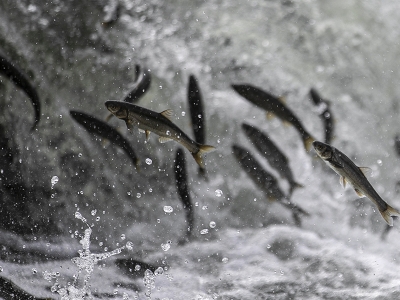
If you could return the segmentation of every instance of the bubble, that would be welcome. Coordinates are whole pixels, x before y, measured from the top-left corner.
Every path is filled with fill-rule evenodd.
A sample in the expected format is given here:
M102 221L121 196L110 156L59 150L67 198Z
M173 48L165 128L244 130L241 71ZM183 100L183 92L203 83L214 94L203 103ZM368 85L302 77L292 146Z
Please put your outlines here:
M34 267L32 270L32 274L37 274L37 271Z
M120 238L123 240L127 239L126 238L125 234L121 234Z
M217 197L221 197L223 194L222 190L218 189L216 191L215 189L215 194Z
M138 271L142 268L141 267L140 265L135 265L135 266L134 270L137 271Z
M51 179L51 188L53 188L55 184L57 184L59 180L58 176L53 176Z
M145 161L147 165L151 165L152 163L152 159L148 158L147 157Z
M82 153L80 153L79 152L78 157L82 157Z
M94 216L96 215L97 211L96 209L95 209L91 211L91 215Z
M133 242L129 241L126 243L126 247L128 250L132 250L133 248Z
M384 165L383 164L382 160L378 159L377 162L378 165L380 166Z
M200 235L201 233L203 235L208 233L208 229L203 229L200 231Z
M165 272L164 271L162 267L158 267L154 272L155 277L156 276L161 275Z
M228 258L224 257L222 260L223 263L226 263L230 260Z
M136 195L136 199L137 197L138 199L141 198L142 194L141 196L141 193L137 193Z
M216 223L213 221L212 220L209 224L209 225L211 228L215 228L216 227Z
M183 116L185 116L186 112L184 111L182 111L181 114Z
M205 204L202 208L202 210L207 210L208 208L207 204L206 206Z
M100 217L98 217L100 216L96 217L96 221L100 221Z
M170 206L164 206L163 211L164 209L164 212L168 213L172 213L173 212L173 208Z
M163 251L168 251L170 249L171 245L168 243L164 244L161 244L161 247Z

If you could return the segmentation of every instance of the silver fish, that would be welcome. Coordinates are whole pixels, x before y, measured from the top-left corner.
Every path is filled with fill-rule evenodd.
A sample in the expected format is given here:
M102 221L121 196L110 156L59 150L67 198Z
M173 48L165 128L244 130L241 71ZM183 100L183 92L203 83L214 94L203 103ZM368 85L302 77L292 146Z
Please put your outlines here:
M157 134L161 143L172 140L176 141L189 150L199 166L204 167L202 156L207 152L215 150L216 149L212 146L200 144L191 139L177 126L171 122L170 117L172 115L172 111L168 109L160 113L129 103L122 101L109 100L104 103L107 109L117 117L122 120L124 120L129 130L132 130L135 124L140 129L146 133L146 138L149 137L150 132Z
M364 174L365 168L361 168L356 165L343 153L337 149L327 144L318 141L314 141L313 146L316 152L321 159L340 176L340 183L345 187L347 183L351 184L359 197L368 197L377 207L385 221L391 226L393 225L393 221L392 216L400 216L400 212L392 207L383 200L374 189L367 179Z

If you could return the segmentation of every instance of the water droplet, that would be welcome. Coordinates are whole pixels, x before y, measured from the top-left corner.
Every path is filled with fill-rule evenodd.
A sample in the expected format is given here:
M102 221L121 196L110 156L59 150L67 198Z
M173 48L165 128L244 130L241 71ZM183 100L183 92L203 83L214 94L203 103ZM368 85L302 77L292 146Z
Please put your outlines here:
M132 250L133 248L133 242L128 241L126 244L126 248L129 250Z
M164 212L168 213L172 213L173 212L173 208L170 206L164 206L163 210L164 208Z
M212 220L209 224L209 225L211 228L215 228L216 227L216 223L213 221Z
M96 216L96 221L99 221L100 219L99 215L97 218Z
M223 263L226 263L230 260L228 258L224 257L222 260Z
M94 216L96 215L97 211L96 209L95 209L91 211L91 215Z
M136 198L139 198L137 199L141 198L141 193L137 193L136 196Z
M130 196L131 194L130 190L129 192L128 190L127 195Z
M145 161L147 165L151 165L152 163L152 159L148 158L147 157Z
M80 219L82 219L83 218L80 212L75 212L75 218Z
M157 219L157 223L160 223L162 221L159 219Z
M3 268L4 267L0 266L0 272L3 272Z
M205 204L202 208L202 210L207 210L208 208L207 204L206 206Z
M53 176L51 179L51 189L53 189L54 185L58 183L59 179L58 176Z
M139 271L141 268L141 266L139 265L135 265L135 269L134 267L135 271Z
M121 234L121 239L123 240L127 239L126 238L125 234Z
M82 157L82 153L80 153L79 152L78 157Z
M200 235L201 233L203 235L208 233L208 229L203 229L200 231Z
M37 274L37 270L34 268L33 267L32 272L33 274Z
M168 136L172 135L171 134L171 133L168 129L166 132L167 137Z
M382 160L378 159L377 162L378 165L381 166L382 166L383 163Z
M181 114L183 116L185 116L186 112L185 114L185 111L182 111Z
M218 189L216 191L215 189L215 194L217 197L221 197L223 194L222 190Z
M161 275L165 272L164 271L162 267L158 267L154 272L155 277L156 276Z
M199 202L195 202L195 206L198 207L199 206Z
M170 248L171 247L170 244L166 243L168 244L161 244L161 247L163 251L168 251Z

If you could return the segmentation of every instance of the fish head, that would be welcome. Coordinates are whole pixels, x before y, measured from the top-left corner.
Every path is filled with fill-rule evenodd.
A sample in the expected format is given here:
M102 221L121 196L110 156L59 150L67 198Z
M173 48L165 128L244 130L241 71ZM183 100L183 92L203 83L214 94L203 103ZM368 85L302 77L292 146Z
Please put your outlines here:
M324 160L328 160L332 158L333 152L333 148L329 145L318 141L314 141L313 144L312 144L315 150L319 157Z
M118 103L118 101L106 101L105 104L106 107L112 114L121 119L124 119L128 117L128 110Z

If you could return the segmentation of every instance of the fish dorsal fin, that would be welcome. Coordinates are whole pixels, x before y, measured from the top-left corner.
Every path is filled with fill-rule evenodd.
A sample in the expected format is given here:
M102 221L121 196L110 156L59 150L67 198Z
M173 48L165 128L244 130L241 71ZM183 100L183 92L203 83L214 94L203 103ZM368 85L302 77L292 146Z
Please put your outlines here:
M344 176L340 176L340 184L341 184L343 188L345 188L347 183L346 178Z
M366 197L365 196L360 190L356 189L355 188L355 192L356 192L358 196L362 198L362 197Z
M369 175L372 171L372 169L368 167L359 167L360 171L365 175Z
M160 136L158 140L159 140L160 143L165 143L170 141L173 139L166 137Z
M160 114L169 120L171 120L171 118L173 114L173 110L172 109L169 109L162 111Z

